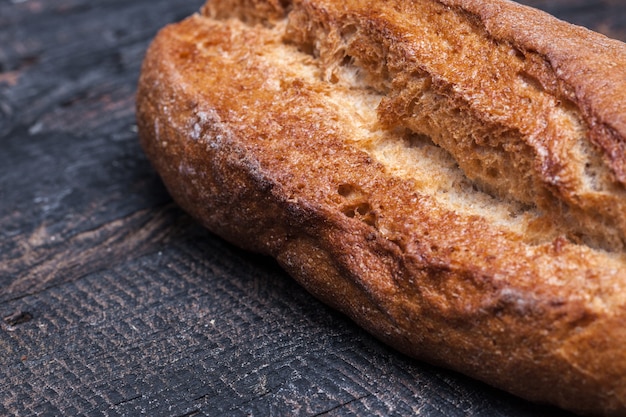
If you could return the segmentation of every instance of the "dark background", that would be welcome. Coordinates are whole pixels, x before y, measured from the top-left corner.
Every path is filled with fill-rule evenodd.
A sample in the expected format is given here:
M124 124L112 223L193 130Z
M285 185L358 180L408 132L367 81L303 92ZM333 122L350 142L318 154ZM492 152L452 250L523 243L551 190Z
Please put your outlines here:
M356 415L401 416L566 416L553 409L533 405L463 376L409 359L379 343L344 317L321 304L293 282L273 261L236 249L202 229L173 204L139 147L134 117L134 94L141 61L148 43L160 27L196 12L203 0L0 0L0 415L176 416L281 415L321 416ZM528 2L563 18L626 40L626 1L545 0Z

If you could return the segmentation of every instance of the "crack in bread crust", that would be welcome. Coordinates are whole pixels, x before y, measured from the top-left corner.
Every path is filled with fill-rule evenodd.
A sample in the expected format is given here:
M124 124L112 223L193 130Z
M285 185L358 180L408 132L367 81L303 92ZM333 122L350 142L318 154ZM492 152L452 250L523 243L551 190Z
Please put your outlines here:
M196 15L161 32L148 51L140 79L137 104L138 124L142 145L176 201L211 230L241 247L272 255L309 291L350 317L378 337L406 353L457 370L529 399L548 402L581 412L622 415L626 409L626 362L623 354L626 343L626 259L621 251L609 252L570 242L543 209L484 192L457 167L458 158L436 143L435 134L415 134L408 125L391 126L379 116L402 81L399 73L378 85L349 50L356 49L360 25L380 25L367 19L343 27L337 40L344 50L322 65L322 43L308 47L288 34L295 7L284 2L236 1L234 20L227 18L228 2L212 1L204 13L218 13L219 19ZM484 139L483 145L508 153L503 144ZM427 75L420 91L431 91L434 78ZM339 21L326 12L327 31ZM524 84L539 83L526 75ZM267 17L264 4L276 13ZM245 17L247 8L253 8L252 17Z
M465 10L458 3L451 7L436 1L405 2L401 1L379 2L348 1L339 3L328 1L296 1L282 4L279 12L266 15L266 22L288 21L283 39L313 56L321 71L320 76L335 88L373 90L382 96L377 116L381 125L391 129L403 127L418 135L425 135L452 155L456 162L475 187L519 207L532 207L543 216L543 228L550 224L547 240L561 234L574 241L611 251L623 251L626 243L626 191L615 172L621 169L617 164L607 165L605 159L617 160L623 140L610 133L598 135L597 128L590 129L589 111L577 104L576 92L561 78L547 57L522 44L495 38L487 31L480 17ZM259 22L258 7L240 6L227 9L237 17L251 13L244 21ZM528 230L526 234L541 242L546 240ZM517 208L510 211L518 216L527 210ZM213 1L214 7L219 9L221 1ZM611 150L607 156L599 147Z
M570 90L560 82L551 66L537 54L494 39L466 13L450 9L436 2L393 2L384 6L386 14L378 18L377 4L365 10L348 2L339 7L332 2L325 8L318 3L299 2L289 14L286 39L318 56L327 80L337 83L346 72L336 70L347 62L360 76L360 84L354 84L354 75L346 80L355 87L372 88L385 95L378 109L379 122L390 128L405 127L414 133L425 135L451 153L467 177L481 189L501 198L537 207L569 239L609 250L622 251L626 237L624 189L604 164L598 146L588 140L589 133L580 111L573 103ZM410 23L403 22L404 15L412 16ZM466 65L481 60L483 65Z

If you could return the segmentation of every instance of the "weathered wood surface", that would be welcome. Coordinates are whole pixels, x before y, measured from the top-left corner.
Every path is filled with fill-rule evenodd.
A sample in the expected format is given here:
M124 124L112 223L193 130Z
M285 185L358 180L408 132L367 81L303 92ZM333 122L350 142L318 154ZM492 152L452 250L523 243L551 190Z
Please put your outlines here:
M0 0L0 415L180 416L203 415L329 415L515 416L568 415L553 409L536 406L464 377L411 360L380 344L340 315L318 303L269 260L238 250L203 230L173 204L139 148L134 120L134 91L143 52L159 27L197 11L202 0ZM527 1L566 19L626 40L626 3L621 0Z

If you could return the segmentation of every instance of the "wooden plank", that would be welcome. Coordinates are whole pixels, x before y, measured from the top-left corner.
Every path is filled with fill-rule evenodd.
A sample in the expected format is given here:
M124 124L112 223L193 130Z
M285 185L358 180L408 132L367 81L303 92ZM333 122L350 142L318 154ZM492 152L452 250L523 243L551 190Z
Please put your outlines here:
M623 0L523 0L525 1L517 1L543 10L569 22L583 26L617 39L626 40L626 5Z
M15 3L12 8L2 3L0 15L10 19L0 37L0 67L15 75L0 91L0 106L5 117L0 126L2 149L0 164L4 169L0 182L0 197L5 204L0 205L0 300L15 298L60 282L74 279L117 261L139 255L152 244L162 244L169 227L180 228L180 216L142 154L136 136L134 117L134 93L141 59L150 39L161 26L192 13L201 4L196 0L173 6L168 3L104 1L92 2L42 2ZM33 19L25 19L17 8Z
M146 415L157 416L210 415L299 415L548 416L564 416L568 414L528 403L460 375L409 359L376 341L344 317L317 302L268 259L240 251L208 233L174 205L138 146L134 116L134 92L143 52L158 29L197 10L203 0L0 0L0 415ZM569 20L626 40L626 5L617 0L527 0Z
M208 415L284 415L294 412L298 415L338 415L351 412L382 416L421 413L425 415L500 415L507 416L560 415L531 405L463 377L410 360L380 344L342 317L316 302L268 260L239 251L210 236L200 236L195 239L175 241L162 250L21 299L3 303L2 311L27 311L33 319L10 327L6 325L0 339L0 403L7 412L18 408L26 413L44 412L50 415L107 414L112 415L180 415L196 412Z

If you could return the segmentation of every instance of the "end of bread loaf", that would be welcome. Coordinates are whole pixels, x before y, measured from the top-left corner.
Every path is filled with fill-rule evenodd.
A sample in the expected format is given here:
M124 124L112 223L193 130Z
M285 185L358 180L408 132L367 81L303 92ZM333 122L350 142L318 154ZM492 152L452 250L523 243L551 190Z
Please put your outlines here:
M162 30L148 51L140 79L137 110L142 145L176 201L210 229L239 246L274 256L292 276L317 297L346 314L382 340L411 355L467 374L534 401L546 402L585 414L616 415L626 414L626 198L624 168L626 81L607 68L614 64L626 69L626 48L621 43L507 1L449 0L396 1L268 0L210 0L200 14Z

